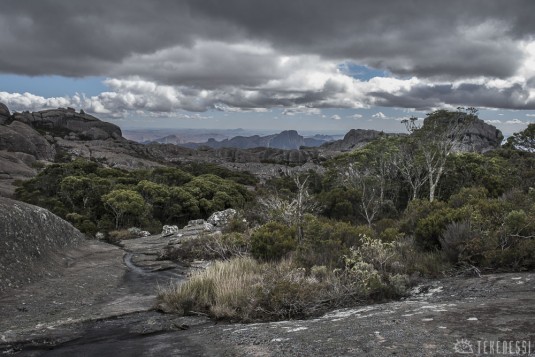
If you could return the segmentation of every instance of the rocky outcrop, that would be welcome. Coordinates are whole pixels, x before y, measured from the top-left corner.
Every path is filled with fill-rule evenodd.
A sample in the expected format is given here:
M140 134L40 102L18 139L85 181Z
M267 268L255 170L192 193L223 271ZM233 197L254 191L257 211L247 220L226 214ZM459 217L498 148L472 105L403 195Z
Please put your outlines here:
M306 144L305 143L303 136L299 135L296 130L288 130L280 133L274 136L269 142L269 147L289 150L294 149L298 149Z
M504 137L500 130L493 126L484 122L482 119L474 119L462 132L462 138L459 144L459 150L462 151L476 152L483 153L500 147Z
M115 139L122 139L121 129L117 126L108 122L104 122L90 115L83 113L77 113L74 109L70 108L67 109L61 108L60 109L46 110L32 113L28 112L17 113L13 114L13 120L19 121L27 124L37 129L50 132L53 136L66 137L72 132L80 139L85 140L105 140L110 138Z
M0 246L0 292L6 289L20 286L37 280L51 271L58 267L62 267L66 264L58 253L67 248L78 244L84 240L84 236L70 224L45 209L10 199L4 198L0 201Z
M0 125L4 125L10 118L11 115L9 110L7 106L5 104L1 103L0 104Z
M207 222L203 219L199 219L195 220L190 220L186 226L181 230L179 234L181 234L185 236L197 236L203 233L215 231L215 227L211 224Z
M223 211L214 212L208 219L207 222L218 229L221 229L227 226L230 222L236 215L237 214L236 210L230 208Z
M51 146L49 142L35 130L29 126L19 121L14 121L8 125L0 125L0 150L4 150L12 152L20 152L32 155L39 160L46 160L51 161L54 159L56 152L53 146Z
M15 186L12 184L17 180L26 180L34 177L37 173L36 169L33 167L36 161L34 156L19 152L9 152L0 150L0 196L5 197L13 197L15 192Z
M175 234L178 233L179 229L178 226L174 225L164 225L162 230L161 237L167 237Z
M374 130L356 129L351 129L344 137L343 139L323 144L321 147L322 149L332 151L339 151L341 152L348 151L359 148L376 139L382 136L392 135L394 134L387 134L383 132Z

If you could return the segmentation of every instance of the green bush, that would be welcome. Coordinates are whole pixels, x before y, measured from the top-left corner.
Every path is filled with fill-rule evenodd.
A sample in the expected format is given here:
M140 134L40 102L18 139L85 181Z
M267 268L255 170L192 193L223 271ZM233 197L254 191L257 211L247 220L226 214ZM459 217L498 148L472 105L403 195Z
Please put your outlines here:
M440 247L440 238L449 223L459 221L465 219L467 215L466 211L462 209L455 209L447 207L429 214L427 217L420 219L416 225L415 234L415 243L420 247L426 250L432 250Z
M298 246L295 257L296 261L299 265L308 269L314 266L327 266L328 268L343 267L343 255L348 254L350 247L361 245L361 237L374 231L367 226L362 226L356 227L348 223L318 218L307 214L304 225L304 236L303 240Z
M295 228L276 222L269 222L252 233L251 238L251 253L254 258L264 261L273 261L279 260L286 256L291 252L295 250L297 246L297 242L295 236Z

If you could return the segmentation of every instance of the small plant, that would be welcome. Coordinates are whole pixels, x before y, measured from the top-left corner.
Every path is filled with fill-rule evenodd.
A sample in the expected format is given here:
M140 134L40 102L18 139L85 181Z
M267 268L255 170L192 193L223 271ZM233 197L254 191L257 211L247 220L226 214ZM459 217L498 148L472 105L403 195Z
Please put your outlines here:
M453 222L447 225L444 231L439 239L442 250L449 261L453 263L457 263L460 255L464 249L464 245L472 238L472 231L471 226L469 221L463 221L459 222Z

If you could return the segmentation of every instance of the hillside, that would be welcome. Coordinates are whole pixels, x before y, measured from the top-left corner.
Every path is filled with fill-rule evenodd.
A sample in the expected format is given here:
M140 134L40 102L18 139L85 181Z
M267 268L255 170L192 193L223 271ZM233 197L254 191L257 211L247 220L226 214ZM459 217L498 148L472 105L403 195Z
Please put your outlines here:
M124 138L119 127L73 109L59 109L36 112L11 113L5 105L0 103L0 194L11 197L14 189L14 182L32 177L37 173L36 169L48 163L62 161L75 156L97 161L111 167L129 169L147 168L187 162L207 162L217 164L233 170L250 171L262 179L276 176L282 171L287 170L298 171L303 164L307 169L323 170L318 165L342 152L346 152L362 146L382 136L392 135L372 130L353 129L349 131L343 139L326 142L330 137L320 136L305 138L292 130L268 136L240 136L220 141L213 140L203 143L176 144L151 143L144 145ZM499 147L503 136L496 128L480 120L467 130L462 139L462 150L467 151L484 152ZM180 139L169 137L163 141L175 142Z

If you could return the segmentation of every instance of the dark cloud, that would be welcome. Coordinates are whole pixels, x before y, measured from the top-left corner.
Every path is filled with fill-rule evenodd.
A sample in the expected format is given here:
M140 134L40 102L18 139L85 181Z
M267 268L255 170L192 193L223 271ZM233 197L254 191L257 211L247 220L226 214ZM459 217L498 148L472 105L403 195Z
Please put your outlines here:
M438 76L450 78L481 75L504 78L513 74L523 56L513 41L535 34L535 23L529 15L535 13L535 2L528 0L493 1L485 0L439 2L423 0L411 1L297 0L293 1L281 0L187 0L179 1L165 0L147 1L121 0L91 1L71 0L67 1L49 0L33 1L7 0L2 3L0 42L0 71L24 74L56 74L72 76L97 75L113 75L117 72L124 73L125 69L117 66L134 54L151 54L157 51L178 46L189 49L200 39L234 42L245 41L262 41L270 43L277 52L299 54L318 54L326 58L350 59L398 74L428 77ZM243 73L252 65L246 63ZM259 59L249 59L252 64Z
M530 98L529 90L518 84L512 84L505 88L491 88L482 84L475 84L467 83L454 86L450 84L433 85L433 84L413 86L410 90L395 94L384 92L375 92L369 94L377 98L375 104L383 106L414 108L418 110L428 110L442 107L446 105L455 106L467 106L510 109L527 109L531 110L535 109L535 99Z
M175 45L191 46L196 38L203 37L232 38L234 31L233 26L222 25L217 19L212 19L191 13L188 4L182 1L133 1L127 0L87 1L75 0L69 1L45 0L36 2L15 0L7 0L2 3L2 12L0 16L0 47L2 51L0 55L0 71L29 75L54 74L71 76L104 75L111 74L111 68L133 54L147 54Z
M202 1L193 0L190 5L200 12L214 18L223 19L246 30L249 36L268 40L286 52L301 53L316 53L328 58L347 58L398 74L451 77L484 75L488 76L507 77L513 74L523 55L511 40L532 36L535 32L535 25L528 14L535 13L535 3L531 1L508 1L506 6L500 1L401 1L327 1L318 0L296 1L275 0L267 2L243 0L233 1L230 7L228 1Z
M533 71L527 60L526 43L532 43L535 36L535 0L458 0L442 1L416 0L407 1L347 0L150 0L68 0L3 0L0 16L0 72L31 75L106 76L115 80L108 83L112 91L93 98L67 99L87 104L97 112L110 113L138 110L169 112L179 109L198 111L216 108L310 108L338 107L351 108L379 105L426 109L447 105L462 105L524 109L533 108ZM396 77L383 81L359 82L336 70L343 61L388 71ZM0 92L0 97L25 105L53 105L56 101L34 96L18 96ZM499 79L506 83L492 86L479 83ZM534 62L535 50L529 59Z

